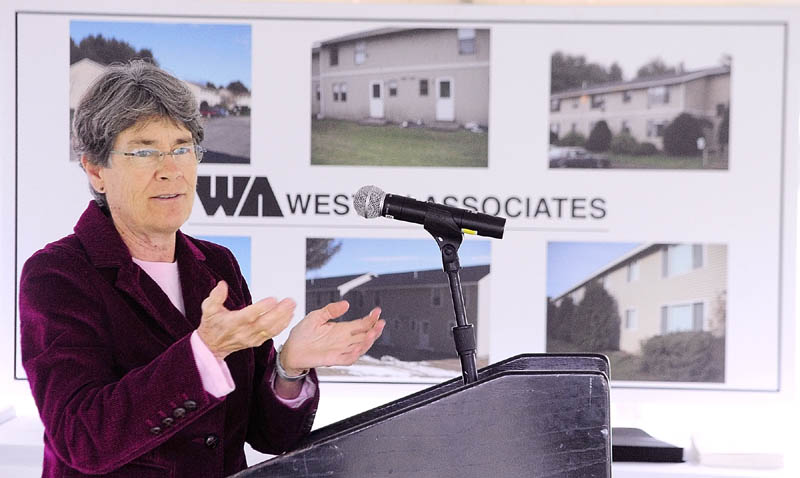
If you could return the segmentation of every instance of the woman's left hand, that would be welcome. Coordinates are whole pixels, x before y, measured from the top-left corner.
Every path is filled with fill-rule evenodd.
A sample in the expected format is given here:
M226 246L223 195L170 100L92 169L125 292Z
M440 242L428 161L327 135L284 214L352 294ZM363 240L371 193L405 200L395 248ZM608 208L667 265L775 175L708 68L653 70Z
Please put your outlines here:
M338 365L351 365L369 349L381 334L385 326L385 321L379 319L381 309L376 307L365 317L347 322L333 322L332 320L341 316L349 309L349 303L345 301L338 301L311 312L291 330L289 337L283 347L280 359L283 367L291 375L298 375L304 370L316 367Z

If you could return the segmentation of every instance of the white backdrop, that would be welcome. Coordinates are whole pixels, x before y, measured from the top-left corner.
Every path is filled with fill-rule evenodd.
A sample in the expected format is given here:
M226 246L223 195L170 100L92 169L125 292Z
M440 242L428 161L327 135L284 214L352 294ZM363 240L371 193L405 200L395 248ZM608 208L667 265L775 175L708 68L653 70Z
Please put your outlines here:
M250 165L200 165L200 175L267 176L285 216L281 218L208 217L198 199L185 232L200 235L243 235L252 237L252 295L292 296L304 311L305 237L426 238L420 227L386 220L367 222L355 215L290 214L286 194L351 194L365 183L419 198L453 196L546 198L563 197L604 198L606 213L603 219L509 218L504 240L492 242L490 361L496 361L519 353L545 351L546 243L553 241L720 243L728 246L728 300L725 384L661 384L622 382L613 384L616 423L678 427L723 421L730 412L752 405L774 409L795 397L795 289L798 44L788 30L800 27L800 16L792 9L452 7L216 4L210 3L138 4L116 9L97 2L73 2L68 11L50 2L29 2L16 13L4 8L2 62L2 88L2 209L2 266L0 297L7 319L1 323L3 382L13 388L13 404L30 410L26 387L15 351L15 284L23 261L46 243L68 234L89 199L84 178L75 164L67 161L69 22L73 20L251 24L252 28L252 145ZM488 28L492 32L488 168L415 168L310 166L310 46L316 41L376 27ZM577 51L597 41L611 50L658 51L659 45L676 43L688 52L697 45L733 56L729 170L549 170L547 166L550 56L555 50ZM405 385L325 384L322 421L338 418L419 388ZM362 397L343 409L346 396Z

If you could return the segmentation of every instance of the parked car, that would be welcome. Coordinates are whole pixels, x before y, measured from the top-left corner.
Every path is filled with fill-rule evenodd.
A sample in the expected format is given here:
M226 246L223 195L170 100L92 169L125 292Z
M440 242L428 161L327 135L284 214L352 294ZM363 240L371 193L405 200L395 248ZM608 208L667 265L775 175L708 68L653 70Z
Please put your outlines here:
M225 108L221 107L214 107L210 108L204 109L201 108L200 112L202 116L207 118L228 116L229 112Z
M572 146L551 146L549 152L549 168L610 168L610 161L607 155L591 152L582 147Z

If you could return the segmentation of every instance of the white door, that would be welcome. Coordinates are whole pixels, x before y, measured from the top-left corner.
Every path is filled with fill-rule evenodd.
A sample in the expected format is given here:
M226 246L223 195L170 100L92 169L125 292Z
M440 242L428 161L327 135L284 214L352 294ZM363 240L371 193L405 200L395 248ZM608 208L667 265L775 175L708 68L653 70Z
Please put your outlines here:
M370 89L369 93L370 97L370 118L384 118L383 86L382 82L378 81L372 81L370 84Z
M452 78L436 78L436 121L454 121L454 82Z

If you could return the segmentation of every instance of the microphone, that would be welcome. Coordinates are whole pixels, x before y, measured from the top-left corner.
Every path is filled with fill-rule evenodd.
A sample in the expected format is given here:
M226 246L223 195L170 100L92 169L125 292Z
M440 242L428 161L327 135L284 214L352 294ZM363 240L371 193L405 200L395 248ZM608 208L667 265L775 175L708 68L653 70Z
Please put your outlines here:
M424 225L426 218L430 212L444 212L451 215L456 225L466 232L501 239L503 236L506 219L501 217L475 212L471 210L442 205L432 202L423 202L411 198L386 193L376 186L368 185L360 188L354 196L353 202L354 208L359 215L369 219L381 216Z

